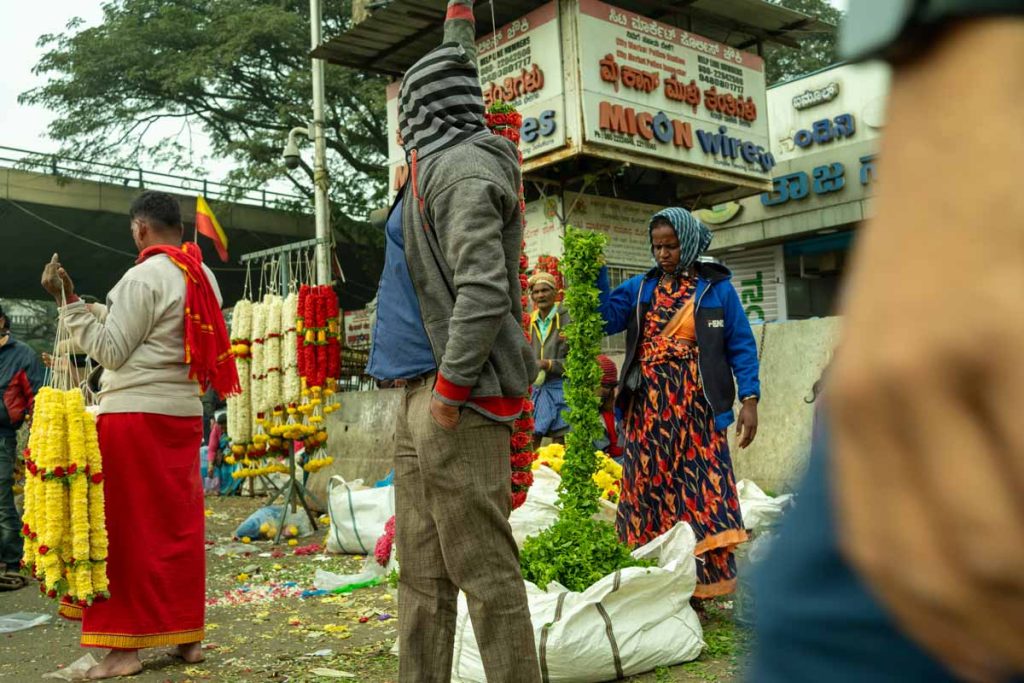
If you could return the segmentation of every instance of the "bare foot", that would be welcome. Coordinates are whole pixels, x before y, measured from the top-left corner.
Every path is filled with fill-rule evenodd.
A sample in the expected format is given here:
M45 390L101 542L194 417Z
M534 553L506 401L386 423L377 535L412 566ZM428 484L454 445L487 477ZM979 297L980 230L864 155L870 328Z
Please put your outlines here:
M172 654L188 663L193 664L204 661L201 642L195 642L186 644L178 645Z
M111 650L99 664L90 668L86 674L89 679L96 680L139 674L143 669L137 650Z

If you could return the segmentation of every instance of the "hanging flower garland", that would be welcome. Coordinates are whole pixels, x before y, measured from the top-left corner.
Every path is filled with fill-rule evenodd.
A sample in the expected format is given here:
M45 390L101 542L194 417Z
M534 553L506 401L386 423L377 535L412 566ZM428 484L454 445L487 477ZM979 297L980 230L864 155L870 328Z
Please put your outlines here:
M24 567L40 580L42 592L52 598L61 598L68 603L84 606L109 595L106 568L108 545L105 524L102 465L94 419L86 410L83 395L78 388L64 391L44 386L37 395L29 442L25 455L27 473L22 531Z
M328 439L325 416L337 409L336 397L337 379L340 373L340 308L334 287L303 285L299 293L296 343L301 390L301 400L295 411L303 418L293 426L292 431L303 443L303 470L313 473L331 464L334 458L327 454L325 445Z
M233 464L239 458L245 454L251 441L253 418L251 407L252 380L251 369L252 358L251 351L251 336L253 320L253 303L246 299L241 299L236 304L232 313L231 342L241 389L241 393L227 397L228 425L228 436L231 442L232 456L229 456L228 464Z
M286 407L297 405L301 397L301 383L298 370L297 328L299 293L292 290L284 300L281 317L283 326L285 326L281 347L283 380L282 393L282 400Z
M245 374L249 382L239 403L248 406L247 433L241 425L244 409L239 405L236 427L229 416L229 435L232 440L232 455L228 462L243 464L231 475L237 479L288 471L280 457L286 453L290 441L303 443L301 466L310 473L334 462L325 449L327 434L325 416L337 409L336 398L337 378L340 373L340 308L333 287L302 285L285 298L269 293L258 303L246 302L248 329L239 331L238 349L242 351L241 331L248 332L245 356L236 353L236 361L248 363Z
M512 509L518 508L525 502L529 488L533 483L532 463L536 457L532 447L534 426L532 401L524 398L524 408L520 416L514 423L510 444L512 475ZM520 129L522 125L522 117L513 106L497 100L490 107L485 115L487 126L496 134L506 138L518 146L520 139ZM525 243L523 241L520 258L520 280L521 290L522 326L528 342L530 338L530 320L527 312L528 302L526 293L528 288L527 273L529 262L525 252ZM524 231L526 224L525 215L526 211L524 190L521 184L518 192ZM519 161L522 165L523 158L520 150Z

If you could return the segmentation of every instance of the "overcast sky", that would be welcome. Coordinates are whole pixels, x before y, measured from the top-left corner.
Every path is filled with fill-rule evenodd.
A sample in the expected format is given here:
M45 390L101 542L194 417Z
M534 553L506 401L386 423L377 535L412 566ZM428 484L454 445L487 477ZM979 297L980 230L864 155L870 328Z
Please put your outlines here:
M54 151L58 145L46 137L46 126L54 117L44 109L19 104L17 98L19 94L41 83L42 79L31 72L43 51L35 45L39 35L61 32L71 17L82 17L88 26L98 23L102 16L101 0L46 0L44 10L39 3L10 0L0 0L0 53L3 57L3 75L0 79L0 145L40 152ZM226 169L223 164L208 164L214 178L218 180ZM832 4L842 9L846 7L848 0L829 0ZM9 156L4 150L0 150L0 156Z

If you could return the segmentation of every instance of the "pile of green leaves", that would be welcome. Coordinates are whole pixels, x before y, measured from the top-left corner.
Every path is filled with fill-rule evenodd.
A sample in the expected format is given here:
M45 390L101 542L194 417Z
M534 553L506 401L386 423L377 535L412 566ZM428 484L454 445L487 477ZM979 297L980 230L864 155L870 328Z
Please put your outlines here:
M567 515L563 512L558 522L537 536L527 538L520 555L523 578L542 588L546 588L550 582L554 581L575 592L582 592L602 578L620 569L633 566L650 566L651 562L634 560L628 547L619 542L615 528L612 524L575 514Z
M598 311L599 293L595 285L601 265L606 238L603 234L568 227L564 239L565 255L561 264L566 283L565 304L572 321L565 329L569 350L565 364L566 398L570 411L567 417L571 430L566 438L566 456L562 469L558 503L561 510L559 519L552 527L526 540L520 555L522 572L525 579L544 589L553 580L573 591L583 591L603 577L620 569L633 566L650 566L650 562L634 560L627 546L619 542L614 525L593 519L599 508L599 490L592 478L598 466L594 443L603 433L598 394L601 374L597 361L604 332L604 322Z

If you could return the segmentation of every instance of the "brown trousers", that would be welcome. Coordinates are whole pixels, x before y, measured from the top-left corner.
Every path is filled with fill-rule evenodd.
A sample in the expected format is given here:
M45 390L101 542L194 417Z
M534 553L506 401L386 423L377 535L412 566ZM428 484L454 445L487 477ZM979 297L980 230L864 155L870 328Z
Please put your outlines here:
M489 683L538 683L540 674L525 588L519 567L518 552L510 527L510 428L466 408L456 431L441 429L430 416L431 382L407 387L397 425L395 471L396 505L396 541L400 571L399 606L400 682L450 682L459 589L466 594L470 616Z

